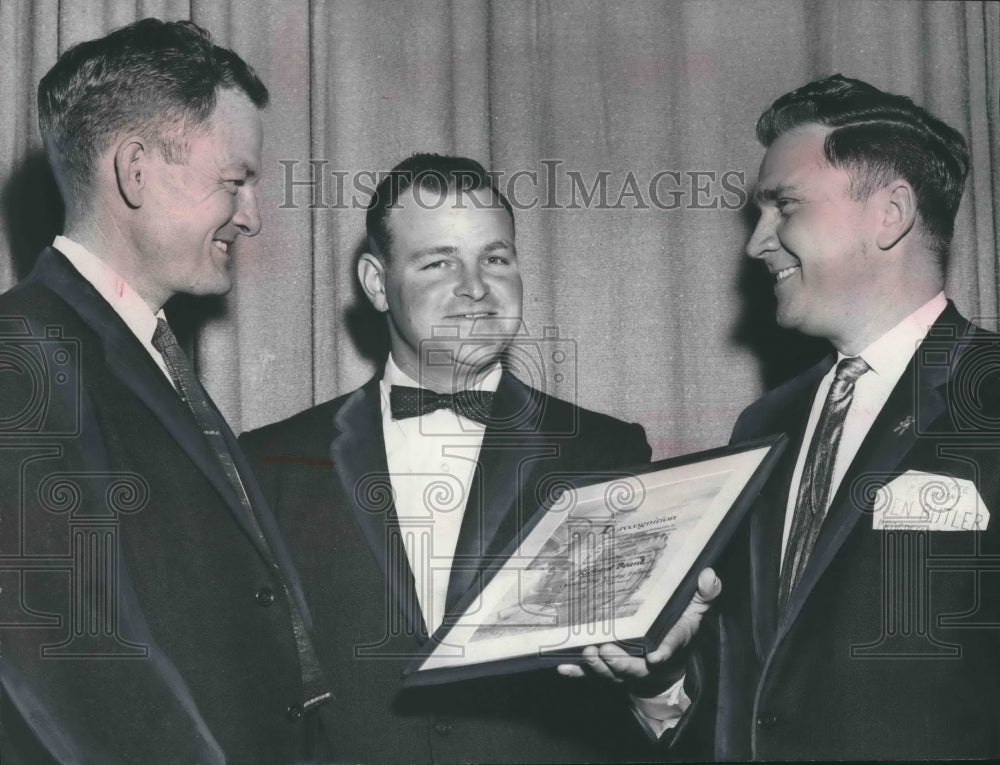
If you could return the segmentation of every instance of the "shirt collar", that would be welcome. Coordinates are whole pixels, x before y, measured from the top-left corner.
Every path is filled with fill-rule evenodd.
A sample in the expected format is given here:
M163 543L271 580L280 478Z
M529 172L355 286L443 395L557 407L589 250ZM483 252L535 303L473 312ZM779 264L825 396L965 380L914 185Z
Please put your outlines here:
M63 254L84 279L88 281L111 306L131 330L144 344L149 343L156 329L157 319L165 317L162 308L154 314L148 305L130 285L112 268L106 262L82 245L62 235L57 235L52 246Z
M858 354L879 377L899 377L931 327L945 309L947 302L943 292L940 292L864 349ZM847 356L838 353L838 362Z

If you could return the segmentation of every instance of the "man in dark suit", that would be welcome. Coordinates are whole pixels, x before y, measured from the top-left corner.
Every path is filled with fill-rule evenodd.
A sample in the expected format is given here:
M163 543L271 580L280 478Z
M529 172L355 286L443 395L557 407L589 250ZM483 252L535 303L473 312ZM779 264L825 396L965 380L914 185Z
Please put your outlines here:
M427 688L401 689L401 673L457 600L477 584L481 569L511 542L539 504L552 480L597 471L614 471L648 461L650 453L642 428L569 404L525 384L506 369L525 353L525 338L509 348L521 328L522 288L511 207L479 163L464 158L416 155L398 165L378 186L367 213L368 251L359 258L358 278L371 304L387 316L391 350L384 369L360 389L242 437L298 565L316 622L317 645L336 680L334 755L341 762L510 762L627 761L652 756L626 698L598 685L584 689L549 670ZM542 338L535 342L550 359L561 348Z
M1000 753L1000 576L997 508L1000 504L1000 337L969 323L943 295L944 267L968 166L966 144L960 134L908 100L838 74L782 96L761 116L756 133L767 148L754 194L761 216L746 251L773 275L779 325L828 339L836 352L754 403L739 418L732 438L736 442L784 431L791 443L719 567L724 589L699 635L689 690L694 706L688 711L712 744L703 756L729 760L996 758ZM634 667L622 664L601 669L625 677Z
M162 305L176 293L221 294L229 291L233 242L260 230L256 193L267 90L250 67L194 24L147 19L67 50L39 85L40 128L66 204L66 232L41 254L30 276L0 298L0 453L0 511L3 524L0 629L2 688L0 759L7 763L279 763L312 755L310 739L320 733L313 710L328 694L310 638L311 621L297 573L236 439L201 387L163 317Z

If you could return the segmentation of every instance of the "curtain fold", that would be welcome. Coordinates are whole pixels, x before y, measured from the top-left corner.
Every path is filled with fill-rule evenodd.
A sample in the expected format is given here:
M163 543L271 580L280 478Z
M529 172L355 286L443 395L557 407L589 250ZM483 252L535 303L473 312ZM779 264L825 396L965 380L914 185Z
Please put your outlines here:
M193 19L255 66L273 94L265 122L262 234L236 248L237 287L223 300L179 300L169 308L181 336L194 346L201 376L236 430L262 425L349 390L368 378L385 347L384 328L355 285L354 266L364 244L364 207L379 175L415 150L469 154L495 171L516 207L517 242L525 284L525 334L518 346L522 377L568 399L646 425L657 458L724 443L737 413L764 389L796 371L822 348L775 329L766 281L741 255L754 218L746 203L762 153L752 134L757 116L775 97L816 77L840 72L910 96L962 131L970 141L973 166L958 219L947 289L963 311L995 329L1000 305L997 178L1000 162L1000 3L756 0L745 2L534 2L343 0L273 3L266 0L205 0L122 3L111 0L1 0L0 5L0 100L6 107L0 114L0 289L12 285L61 225L60 208L41 159L34 91L40 78L66 47L144 16Z

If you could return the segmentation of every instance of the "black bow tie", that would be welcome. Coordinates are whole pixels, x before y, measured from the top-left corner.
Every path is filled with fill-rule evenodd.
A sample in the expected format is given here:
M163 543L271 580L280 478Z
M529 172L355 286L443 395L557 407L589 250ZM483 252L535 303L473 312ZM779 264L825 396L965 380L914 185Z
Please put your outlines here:
M494 394L487 391L459 391L453 394L441 394L427 389L392 385L390 391L390 406L393 419L403 419L420 416L444 408L449 409L463 417L485 425L489 423Z

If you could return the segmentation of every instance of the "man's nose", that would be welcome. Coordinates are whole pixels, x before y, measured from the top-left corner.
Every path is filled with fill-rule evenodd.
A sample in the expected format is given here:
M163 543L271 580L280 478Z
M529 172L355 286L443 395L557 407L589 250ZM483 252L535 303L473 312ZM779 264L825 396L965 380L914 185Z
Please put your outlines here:
M488 284L483 278L482 269L477 265L463 269L458 283L455 289L456 296L464 296L478 301L490 293L490 288Z
M250 237L257 235L261 228L261 222L256 191L251 188L243 187L238 196L238 207L232 221L240 230L243 235Z
M758 259L780 248L780 243L777 238L774 214L764 210L761 214L756 226L747 243L745 250L747 257Z

